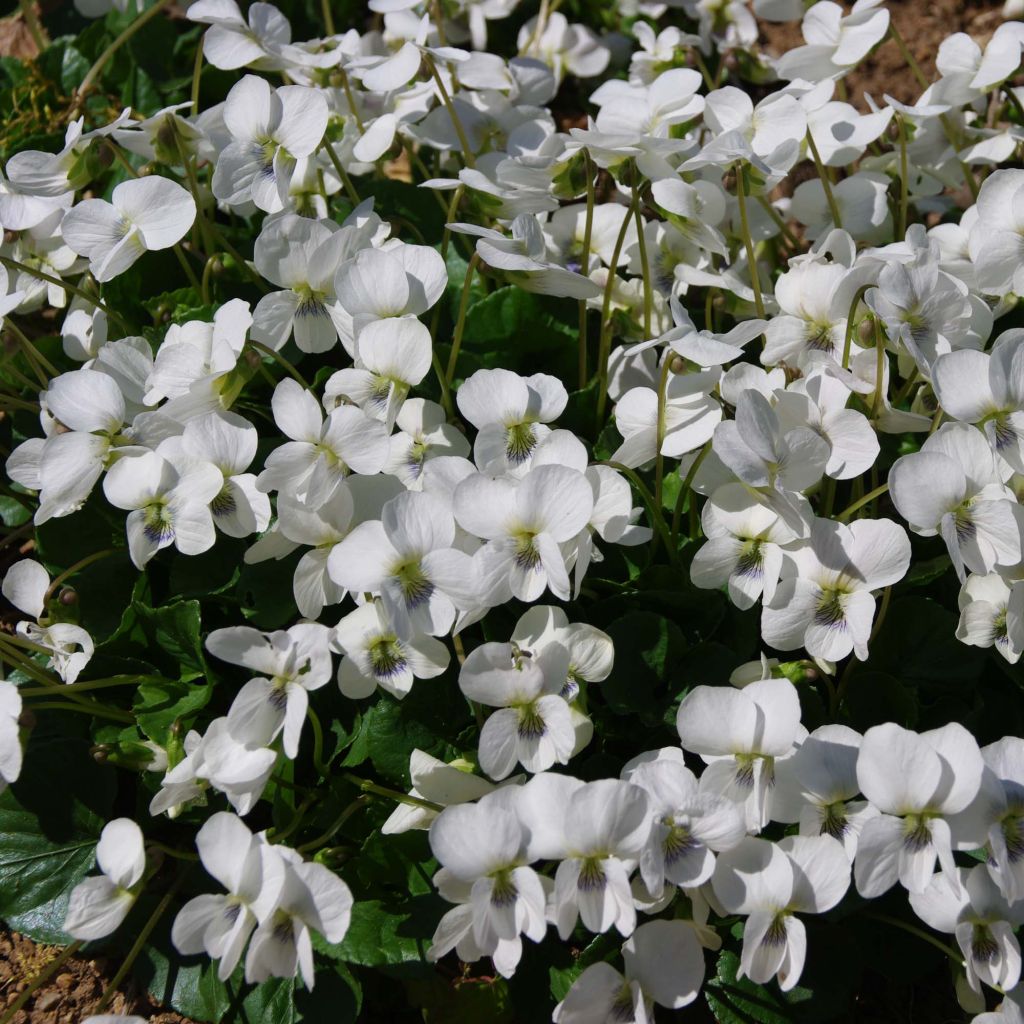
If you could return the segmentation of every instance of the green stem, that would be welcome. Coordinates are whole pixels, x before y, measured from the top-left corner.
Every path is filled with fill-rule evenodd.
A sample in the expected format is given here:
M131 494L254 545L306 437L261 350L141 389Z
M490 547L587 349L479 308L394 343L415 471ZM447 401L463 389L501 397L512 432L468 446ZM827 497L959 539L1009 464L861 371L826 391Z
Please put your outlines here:
M318 774L322 777L326 777L329 769L323 760L324 732L318 716L310 705L307 711L313 733L314 742L313 753L313 765Z
M894 407L898 407L908 396L919 375L919 368L915 366L899 391L894 398L892 403Z
M445 376L447 384L451 386L462 341L474 274L481 261L478 253L474 252L468 264L461 295L458 316L454 331L452 347L449 357Z
M899 213L897 227L897 240L902 240L906 235L909 195L909 180L906 126L902 115L896 113L896 123L899 134L900 154L900 186Z
M617 237L608 269L608 276L606 281L601 310L601 328L598 357L598 388L596 421L599 430L604 415L607 398L608 363L611 344L611 323L610 312L613 292L617 277L617 270L619 259L629 224L633 214L634 196L624 217Z
M175 0L157 0L153 7L141 14L124 29L100 55L89 70L76 91L68 120L74 120L87 94L105 66L118 50L150 21L151 21Z
M40 23L35 11L33 0L19 0L22 16L33 40L40 53L47 49L49 42L46 34Z
M13 333L25 350L25 354L31 363L37 363L52 378L58 376L60 371L56 369L50 361L46 359L31 340L8 318L5 322L5 326ZM44 381L44 387L48 385L48 381Z
M88 714L96 717L129 724L135 724L134 716L126 712L120 712L100 706L90 707L75 703L49 702L44 702L31 705L32 710L40 710L47 709Z
M885 375L885 350L879 317L875 316L873 322L876 350L876 386L872 402L871 415L872 420L877 420L881 410L883 396Z
M118 549L108 548L84 557L54 578L44 595L44 606L57 588L73 575L92 564L116 553Z
M65 962L78 952L83 945L83 941L76 941L64 948L56 958L45 966L41 972L37 974L6 1010L0 1020L0 1024L9 1024L17 1015L37 990L51 978L62 967Z
M913 925L891 916L874 912L868 912L865 916L898 928L928 943L943 953L959 966L963 966L963 960L962 955L933 936Z
M848 311L842 357L842 369L849 369L856 311L867 290L874 286L869 284L859 287L852 300Z
M581 271L584 276L589 276L589 270L595 200L595 187L592 161L588 149L584 148L582 152L584 160L587 185L586 213L581 258ZM587 385L587 300L583 299L579 303L578 373L578 386L581 391Z
M281 365L286 372L304 388L308 390L310 386L291 362L286 359L283 355L263 343L251 339L247 342L254 348L268 356Z
M131 329L126 321L100 300L90 295L76 286L59 278L50 275L5 256L0 256L0 263L9 269L26 273L40 280L67 290L71 292L102 311L113 321L117 323L125 333L129 334Z
M381 786L368 780L363 779L348 772L343 772L342 777L349 782L364 792L384 797L397 802L438 812L444 809L443 805Z
M327 36L333 36L335 33L335 29L332 11L331 10L331 0L321 0L321 11Z
M676 550L678 545L678 538L681 525L681 518L683 502L690 489L700 466L711 450L711 442L707 441L702 448L692 464L683 481L674 506L671 532L672 550Z
M844 510L838 514L837 519L844 522L856 511L876 498L884 494L888 491L889 487L888 482L875 488L855 501Z
M808 146L822 185L833 222L834 228L843 228L839 208L832 190L831 180L822 161L811 131L808 129L806 136Z
M670 351L666 356L660 375L657 398L656 441L655 470L655 483L654 498L660 510L662 501L664 470L664 457L662 451L666 430L667 387L673 355Z
M638 248L641 262L644 305L644 340L650 339L652 330L653 302L653 292L644 226L638 184L633 184L633 207L638 237Z
M789 245L797 251L801 250L803 246L798 238L792 233L779 213L768 199L761 194L756 197L761 206L777 226Z
M446 108L453 123L467 167L475 168L475 159L463 127L453 103L432 57L425 54L424 59L439 91L443 103Z
M347 195L354 206L358 206L361 201L358 193L350 177L344 168L335 152L332 144L326 138L323 143L322 147L327 154L335 170L342 182Z
M365 127L360 115L357 103L353 93L348 75L344 69L339 68L342 86L351 113L361 134L365 134ZM331 0L323 0L324 3L329 3Z
M610 460L604 460L595 464L607 466L621 473L628 478L639 493L649 508L654 528L664 544L671 563L676 566L678 560L676 551L671 546L671 535L660 509L655 502L653 495L636 472L632 469L620 463Z
M280 831L270 830L269 839L270 843L281 843L300 827L310 806L319 799L319 793L315 791L306 795L292 817L287 827Z
M134 943L100 998L94 1009L95 1014L101 1013L108 1005L136 959L142 951L151 933L167 909L185 877L186 872L183 871L164 895L151 915L138 934Z
M175 859L192 862L198 862L200 858L196 853L177 849L154 840L146 838L145 845L153 848Z
M84 692L133 685L137 685L141 682L154 677L131 675L123 675L94 680L77 681L71 684L64 684L60 686L59 692ZM19 691L22 696L41 696L50 695L58 692L52 687L20 687Z
M747 255L756 311L759 318L763 319L765 315L765 309L761 290L754 246L750 231L746 203L746 191L744 182L743 169L741 163L737 162L734 166L736 178L737 195L743 240Z
M330 840L352 815L370 802L370 796L365 793L347 805L325 832L308 842L297 847L297 852L306 853L317 849L327 844Z
M196 45L196 52L193 69L190 97L192 106L192 112L193 116L199 115L200 89L200 84L203 65L204 46L202 40L197 40Z

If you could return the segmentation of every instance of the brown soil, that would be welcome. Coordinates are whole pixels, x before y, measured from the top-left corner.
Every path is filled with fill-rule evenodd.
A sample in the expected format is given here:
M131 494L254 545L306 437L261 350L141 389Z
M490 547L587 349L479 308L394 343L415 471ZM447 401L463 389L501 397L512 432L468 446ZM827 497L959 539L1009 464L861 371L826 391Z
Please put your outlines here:
M935 75L935 56L942 41L954 32L966 32L983 47L1002 22L1002 0L891 0L887 5L894 24L930 81ZM880 106L886 93L905 103L914 103L922 90L907 67L896 44L888 39L845 80L850 102L864 110L863 94L870 94ZM766 51L776 56L804 43L799 22L780 25L760 22Z
M104 958L73 957L63 964L14 1017L11 1024L78 1024L95 1011L106 986L119 967L116 961ZM16 932L2 931L0 935L0 1015L13 1004L33 979L45 970L61 952L60 947L38 944ZM103 1012L117 1014L136 1014L147 1018L150 1024L188 1024L187 1020L176 1013L163 1011L127 979Z

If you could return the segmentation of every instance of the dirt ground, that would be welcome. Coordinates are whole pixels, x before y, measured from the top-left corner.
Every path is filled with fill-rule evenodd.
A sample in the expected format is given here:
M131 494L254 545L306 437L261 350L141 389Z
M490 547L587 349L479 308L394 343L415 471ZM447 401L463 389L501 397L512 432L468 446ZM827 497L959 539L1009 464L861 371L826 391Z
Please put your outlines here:
M929 78L933 73L935 56L939 43L953 31L965 31L983 45L1001 23L1001 3L994 0L892 0L888 5L897 27ZM71 958L32 997L13 1019L12 1024L78 1024L94 1010L117 967L117 962L105 959ZM865 92L881 103L884 92L908 104L916 99L920 91L894 43L886 42L846 80L850 101L862 108ZM25 987L59 955L59 947L43 946L10 931L0 931L0 1016L14 1003ZM106 1013L133 1013L148 1018L151 1024L190 1024L183 1016L156 1008L147 994L127 983L113 996ZM35 51L31 39L20 21L0 21L0 54L31 57ZM778 54L803 42L798 25L761 25L768 51Z

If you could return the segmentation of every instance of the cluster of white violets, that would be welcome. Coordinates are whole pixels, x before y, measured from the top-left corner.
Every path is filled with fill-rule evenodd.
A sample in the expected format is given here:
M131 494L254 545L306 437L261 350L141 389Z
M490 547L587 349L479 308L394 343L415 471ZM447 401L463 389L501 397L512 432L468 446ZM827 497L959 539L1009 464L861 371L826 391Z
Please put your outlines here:
M454 905L438 924L429 957L491 958L501 975L515 972L523 940L618 929L623 967L588 966L553 1013L558 1024L652 1020L652 1004L681 1008L698 995L718 916L743 915L742 975L793 988L806 961L805 915L829 911L853 885L866 898L901 885L925 925L954 936L963 954L965 1006L983 1009L982 984L1010 995L976 1021L1021 1020L1019 924L1024 923L1024 740L1008 737L983 749L960 724L918 734L898 726L802 728L796 687L767 656L724 685L692 687L677 710L680 746L638 753L617 777L584 783L560 771L593 737L584 694L612 672L612 640L541 599L573 600L604 545L648 543L629 472L668 459L704 512L690 579L748 609L760 602L764 645L814 660L822 672L869 653L878 595L909 573L912 534L941 537L961 581L959 639L1017 661L1024 649L1024 330L997 327L1024 289L1024 171L997 168L1018 153L1024 131L997 114L1024 97L1005 83L1020 66L1024 25L1005 22L984 48L958 33L938 50L938 78L911 107L889 98L864 113L844 101L843 77L888 36L889 14L879 0L857 0L849 14L830 1L753 0L759 17L802 20L806 44L775 60L756 51L757 23L744 1L670 0L638 5L649 20L678 7L699 26L694 35L636 20L633 39L600 36L554 11L523 25L512 60L485 51L488 21L512 14L516 0L462 0L447 5L442 37L422 0L369 0L385 28L298 42L274 5L197 0L186 13L205 26L204 58L219 69L249 69L216 108L175 107L87 132L72 123L61 153L19 152L0 178L1 254L24 268L0 275L0 313L64 307L63 350L82 367L54 377L40 396L42 433L11 453L7 475L39 497L35 523L75 514L96 487L126 516L127 548L140 570L164 547L198 555L226 536L253 538L248 563L302 552L293 580L297 625L268 634L244 625L211 632L207 651L252 673L223 718L188 736L149 810L173 816L213 791L227 798L195 837L203 867L227 892L192 898L174 920L174 946L217 959L224 979L244 960L247 981L299 974L313 986L312 931L338 943L347 931L353 896L336 873L244 824L281 757L296 757L312 692L332 681L352 700L383 690L397 698L449 668L449 637L511 599L532 603L508 641L470 649L457 676L465 698L486 708L475 771L414 753L410 803L397 806L383 832L428 828L439 893ZM449 409L410 394L433 370L432 314L450 282L438 249L393 238L386 213L363 201L341 225L327 216L327 200L402 147L438 151L445 176L422 183L477 221L449 223L490 277L602 311L602 334L625 342L599 355L600 384L623 440L609 463L594 464L582 439L557 425L569 397L558 377L483 368L464 380ZM150 251L176 246L197 222L196 195L159 174L123 181L107 199L79 197L91 180L89 155L109 141L171 169L211 168L198 199L258 224L251 269L267 286L257 306L233 298L212 319L171 326L159 347L118 333L113 317L60 282L110 282ZM110 822L96 850L100 873L73 890L65 930L81 940L109 935L123 921L147 878L147 847L135 822ZM314 391L288 375L273 390L272 419L286 441L257 463L258 427L234 411L250 340L275 353L290 341L313 356L341 345L351 362ZM51 580L40 563L25 558L6 573L2 593L26 615L18 633L51 652L50 668L73 683L94 652L88 632L50 617ZM838 518L831 509L836 484L874 473L881 432L927 438L892 466L886 486L899 519L871 517L886 480ZM605 80L589 97L597 113L584 128L559 131L549 106L564 75L591 78L628 59L628 77ZM778 86L757 103L732 84L710 89L692 64L713 52L747 54ZM21 764L18 688L0 682L0 777L15 781ZM691 290L726 297L736 325L717 331L720 298L699 330L684 307ZM797 164L813 157L819 172L783 198L769 198ZM968 184L978 192L958 221L945 216ZM588 214L587 183L601 170L606 191ZM771 822L798 826L779 842L759 836ZM771 254L787 244L796 254L778 268ZM954 851L986 851L966 869ZM906 224L908 205L936 225Z

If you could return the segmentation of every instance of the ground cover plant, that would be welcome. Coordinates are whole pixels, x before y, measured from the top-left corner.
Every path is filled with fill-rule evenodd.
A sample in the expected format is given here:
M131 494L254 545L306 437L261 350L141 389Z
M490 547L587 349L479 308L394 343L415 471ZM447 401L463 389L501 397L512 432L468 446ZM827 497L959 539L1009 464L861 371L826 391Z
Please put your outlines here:
M0 647L0 919L17 932L64 948L0 1012L8 1024L70 956L105 954L119 965L95 1012L129 979L156 1004L198 1021L790 1022L1024 1019L1018 927L1024 920L1024 509L1024 219L1022 23L1007 19L983 43L951 33L926 75L879 0L611 2L480 0L261 3L82 0L42 16L27 2L18 16L40 51L33 61L1 58L0 259L3 627ZM880 93L849 103L847 78L881 46L897 47L919 87L913 105ZM772 58L759 45L757 18L798 26L803 42Z

